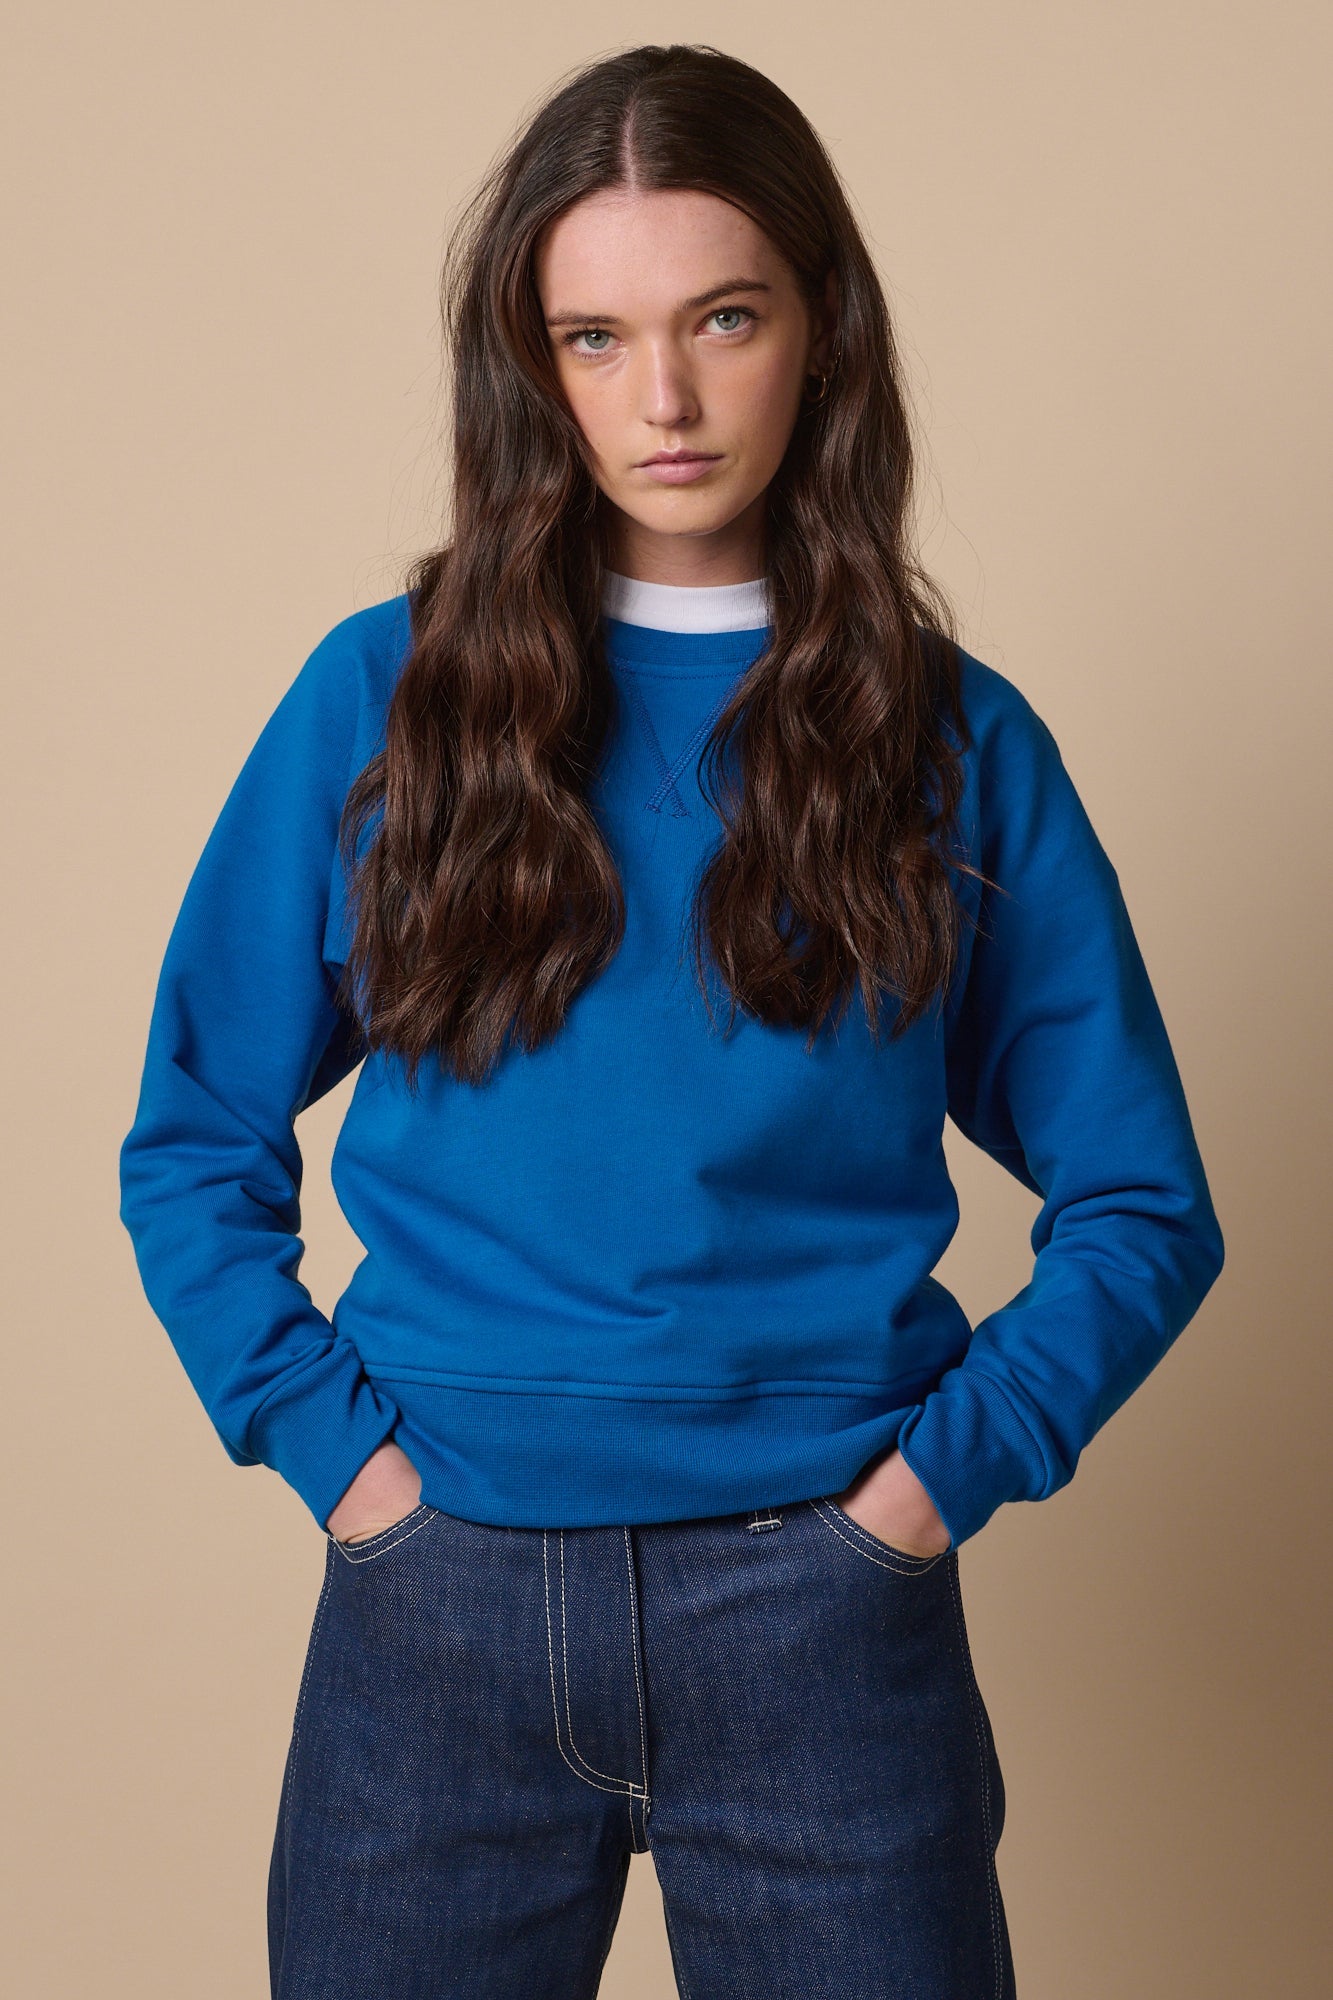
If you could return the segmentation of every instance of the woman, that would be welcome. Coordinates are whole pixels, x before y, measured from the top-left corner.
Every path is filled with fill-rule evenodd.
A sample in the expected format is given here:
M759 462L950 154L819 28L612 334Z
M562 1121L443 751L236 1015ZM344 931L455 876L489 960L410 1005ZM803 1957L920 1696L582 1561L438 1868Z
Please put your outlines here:
M910 441L885 298L832 165L803 115L767 78L711 48L638 47L574 74L537 113L477 194L444 274L455 406L453 531L395 598L342 620L316 645L257 740L192 877L162 965L137 1116L122 1149L123 1209L146 1289L234 1462L276 1467L326 1530L326 1564L285 1771L269 1882L274 1995L592 1995L634 1853L652 1849L682 1994L969 1998L1015 1990L995 1861L1005 1791L959 1600L958 1549L1005 1502L1046 1498L1188 1322L1222 1266L1222 1242L1169 1042L1113 871L1045 725L1013 684L969 654L909 546ZM1031 1282L975 1328L932 1274L958 1219L940 1142L945 1114L1041 1198ZM361 1063L332 1178L366 1254L329 1321L300 1282L298 1114Z

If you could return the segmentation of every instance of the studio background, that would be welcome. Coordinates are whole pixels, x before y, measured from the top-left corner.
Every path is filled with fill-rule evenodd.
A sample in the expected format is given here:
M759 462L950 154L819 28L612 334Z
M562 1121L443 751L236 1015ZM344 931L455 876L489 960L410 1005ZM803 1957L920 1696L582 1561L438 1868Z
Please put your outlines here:
M708 41L761 67L795 98L833 150L887 284L918 422L922 554L954 598L968 648L1016 681L1050 725L1118 873L1174 1045L1227 1242L1227 1268L1195 1320L1050 1501L1005 1507L959 1557L972 1644L1009 1794L998 1862L1023 2000L1312 2000L1327 1973L1329 1312L1327 1283L1330 706L1329 16L1311 3L848 5L641 5L609 14L530 6L283 4L205 10L132 1L10 10L4 175L10 357L5 372L8 879L6 1269L7 1979L23 1995L228 2000L268 1993L262 1900L282 1767L325 1546L302 1502L269 1471L230 1465L142 1293L117 1208L117 1148L132 1119L154 983L178 901L224 797L265 719L315 643L340 617L399 591L408 559L435 539L445 492L436 279L450 217L552 81L586 59L639 41ZM1027 1281L1035 1199L949 1130L964 1223L939 1273L976 1320ZM327 1311L359 1254L329 1189L326 1166L351 1081L303 1118L305 1281ZM636 1857L602 1990L606 2000L668 2000L674 1989L651 1856Z

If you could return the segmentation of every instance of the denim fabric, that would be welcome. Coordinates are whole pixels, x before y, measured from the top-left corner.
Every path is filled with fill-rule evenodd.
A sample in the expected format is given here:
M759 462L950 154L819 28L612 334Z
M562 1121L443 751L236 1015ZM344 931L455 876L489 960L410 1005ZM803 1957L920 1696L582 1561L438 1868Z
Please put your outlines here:
M273 2000L579 2000L597 1993L633 1853L652 1851L680 1995L694 2000L1012 2000L1015 1981L994 1855L1004 1820L1004 1788L989 1719L974 1675L960 1594L957 1549L926 1559L895 1551L824 1496L770 1508L649 1525L548 1529L482 1525L423 1504L382 1534L352 1545L329 1540L280 1798L268 1888Z

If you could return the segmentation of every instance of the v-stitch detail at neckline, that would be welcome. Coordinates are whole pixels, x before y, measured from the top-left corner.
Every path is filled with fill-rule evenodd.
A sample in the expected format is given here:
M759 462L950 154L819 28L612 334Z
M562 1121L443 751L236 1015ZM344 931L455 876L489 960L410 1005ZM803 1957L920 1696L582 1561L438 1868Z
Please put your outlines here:
M630 680L625 682L659 768L659 784L644 803L644 809L660 813L665 801L671 800L671 815L676 818L693 816L680 791L677 782L689 760L702 746L719 714L731 696L733 683L728 686L690 736L674 760L667 760L641 690Z

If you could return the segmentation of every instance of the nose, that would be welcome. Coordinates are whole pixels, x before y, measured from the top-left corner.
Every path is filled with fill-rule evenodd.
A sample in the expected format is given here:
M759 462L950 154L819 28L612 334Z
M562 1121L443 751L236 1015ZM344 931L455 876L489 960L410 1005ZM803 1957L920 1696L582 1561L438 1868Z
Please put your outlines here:
M671 427L692 421L699 415L699 400L692 369L686 356L673 341L664 341L646 343L641 356L641 378L638 387L641 413L646 421L658 427Z

